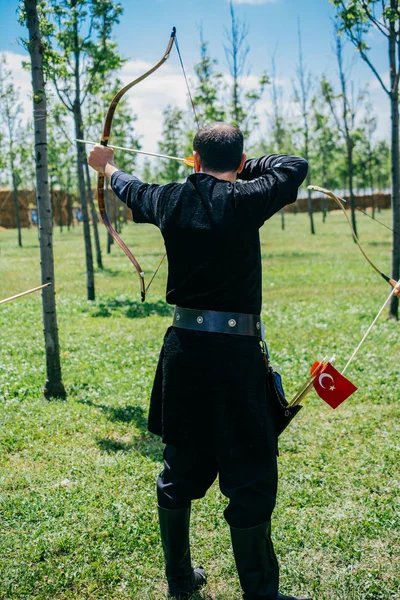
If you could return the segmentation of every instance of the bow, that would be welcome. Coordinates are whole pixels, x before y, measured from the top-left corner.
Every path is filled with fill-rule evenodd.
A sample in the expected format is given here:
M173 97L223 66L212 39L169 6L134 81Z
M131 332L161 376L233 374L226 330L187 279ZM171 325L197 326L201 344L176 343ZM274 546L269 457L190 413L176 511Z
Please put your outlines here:
M334 200L339 207L343 212L345 216L351 230L354 240L365 258L375 271L379 273L380 276L394 288L397 286L397 282L389 276L380 270L370 258L365 251L361 245L355 232L348 215L342 202L340 198L331 191L327 189L314 185L310 185L307 189L325 194L330 198Z
M124 94L133 87L145 79L163 65L169 57L171 50L175 40L176 30L174 26L169 40L167 48L161 59L151 68L139 77L121 89L112 100L107 112L103 129L100 145L107 146L111 131L113 117L117 106ZM108 216L106 210L104 195L104 175L99 172L97 187L97 198L100 214L104 224L110 234L127 256L134 266L139 276L142 302L145 300L146 292L144 277L144 273L139 263L134 256L125 243L114 229Z

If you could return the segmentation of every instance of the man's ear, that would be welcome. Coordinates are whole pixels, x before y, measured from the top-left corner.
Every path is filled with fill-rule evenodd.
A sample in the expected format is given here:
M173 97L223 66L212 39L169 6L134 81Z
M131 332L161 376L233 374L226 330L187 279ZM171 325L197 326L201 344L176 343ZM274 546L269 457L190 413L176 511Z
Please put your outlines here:
M193 151L194 163L194 169L196 173L200 172L202 170L200 156L198 152L197 151Z
M247 157L243 152L241 162L237 171L239 173L241 173L244 167L245 162Z

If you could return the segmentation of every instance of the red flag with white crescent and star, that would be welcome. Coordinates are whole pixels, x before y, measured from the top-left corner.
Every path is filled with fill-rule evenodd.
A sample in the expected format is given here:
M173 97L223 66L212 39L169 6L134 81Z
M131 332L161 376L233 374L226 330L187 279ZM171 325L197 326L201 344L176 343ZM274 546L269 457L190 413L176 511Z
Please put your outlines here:
M347 379L328 362L324 368L317 375L314 380L313 385L318 395L334 409L338 407L338 406L358 389Z

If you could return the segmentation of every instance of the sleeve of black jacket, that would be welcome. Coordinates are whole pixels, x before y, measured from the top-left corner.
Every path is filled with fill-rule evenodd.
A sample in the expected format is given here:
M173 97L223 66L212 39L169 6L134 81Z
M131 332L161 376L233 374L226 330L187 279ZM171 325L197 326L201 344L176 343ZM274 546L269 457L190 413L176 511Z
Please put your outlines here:
M133 221L137 223L150 223L158 226L157 215L157 210L160 199L164 189L174 184L169 184L166 186L145 183L135 176L126 173L120 170L113 173L110 183L113 191L121 201L125 203L132 212Z
M236 183L235 198L237 208L260 227L263 223L286 205L295 202L297 198L298 189L305 179L308 171L308 164L306 160L299 157L284 155L270 155L255 159L250 159L246 161L243 171L237 177L246 183Z

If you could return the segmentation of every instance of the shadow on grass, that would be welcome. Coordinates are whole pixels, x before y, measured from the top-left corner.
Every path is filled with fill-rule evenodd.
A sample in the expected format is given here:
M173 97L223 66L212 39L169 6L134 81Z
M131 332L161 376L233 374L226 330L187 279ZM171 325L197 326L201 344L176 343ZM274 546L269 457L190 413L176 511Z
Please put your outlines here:
M391 246L391 242L382 240L383 241L369 241L368 244L369 246L380 247L378 246L385 247L389 247Z
M97 268L95 269L97 273L101 273L102 274L106 277L115 277L120 276L120 275L125 273L125 271L118 269L106 267L103 266L101 269Z
M137 300L133 300L123 297L117 298L107 298L99 301L96 308L92 311L91 316L94 317L109 317L113 315L121 315L130 318L143 318L154 315L167 317L168 316L172 316L174 310L172 306L161 300L154 302L141 302Z
M89 400L77 400L81 403L101 410L106 414L108 419L113 422L132 423L139 431L139 435L133 435L132 439L128 442L121 439L116 439L111 437L99 439L96 442L100 450L109 454L120 452L126 452L135 451L157 462L162 461L162 453L163 449L159 437L151 433L147 429L147 416L144 410L139 406L133 406L129 405L122 407L114 407L95 403Z

